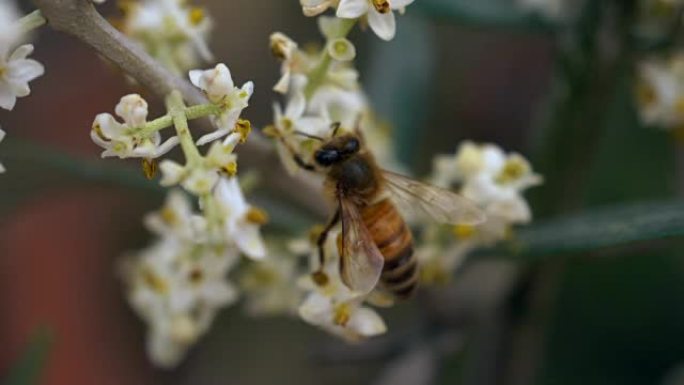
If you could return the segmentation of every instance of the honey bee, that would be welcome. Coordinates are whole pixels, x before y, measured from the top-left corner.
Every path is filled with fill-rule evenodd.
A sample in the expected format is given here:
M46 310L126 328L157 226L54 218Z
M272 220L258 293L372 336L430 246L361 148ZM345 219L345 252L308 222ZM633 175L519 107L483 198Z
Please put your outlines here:
M315 150L313 158L315 164L307 164L290 148L297 164L304 169L325 173L324 185L327 193L338 204L335 213L318 238L317 245L321 268L314 274L314 280L322 284L327 279L321 270L325 263L324 247L330 230L341 222L341 240L337 242L340 250L340 275L345 285L356 291L369 292L379 285L399 299L407 299L414 293L418 285L419 269L414 252L414 243L411 231L397 207L425 214L440 223L476 225L484 221L485 215L475 204L451 191L419 182L404 176L379 168L372 154L363 144L363 138L358 128L354 134L348 133L338 135L340 125L335 125L332 136L329 140L309 135L300 134L321 141L321 145Z

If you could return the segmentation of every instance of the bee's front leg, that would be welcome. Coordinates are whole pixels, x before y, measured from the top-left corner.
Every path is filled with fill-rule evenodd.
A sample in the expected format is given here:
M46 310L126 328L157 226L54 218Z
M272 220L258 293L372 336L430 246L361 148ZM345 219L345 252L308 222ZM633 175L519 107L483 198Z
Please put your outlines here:
M338 207L335 213L318 237L317 242L319 261L319 265L318 269L314 272L312 274L314 282L320 286L324 286L328 281L328 276L324 273L325 261L325 244L327 240L329 233L332 229L340 220L340 208Z

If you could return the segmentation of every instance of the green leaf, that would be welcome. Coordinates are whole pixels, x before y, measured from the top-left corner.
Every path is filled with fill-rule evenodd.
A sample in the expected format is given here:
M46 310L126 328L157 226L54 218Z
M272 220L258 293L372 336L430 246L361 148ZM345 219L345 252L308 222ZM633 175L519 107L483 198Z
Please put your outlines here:
M477 27L488 27L525 30L532 32L551 32L558 27L554 23L532 14L523 9L513 1L507 0L420 0L411 6L411 11L441 21L453 23L471 25Z
M18 361L10 370L9 374L4 383L7 385L27 385L38 384L40 377L44 370L53 341L52 333L46 329L40 329L32 337L25 351Z
M565 254L575 254L594 251L607 248L630 245L637 242L643 242L671 238L684 237L684 201L675 202L645 203L598 209L596 209L567 217L539 222L532 226L516 231L514 239L504 244L503 248L508 254L528 258L550 257Z

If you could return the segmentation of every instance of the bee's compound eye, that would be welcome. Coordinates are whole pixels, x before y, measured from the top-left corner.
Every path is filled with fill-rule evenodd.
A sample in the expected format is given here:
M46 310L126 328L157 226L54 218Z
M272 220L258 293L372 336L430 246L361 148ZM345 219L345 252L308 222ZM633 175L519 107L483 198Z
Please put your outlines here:
M334 150L327 149L321 149L316 152L314 156L317 163L322 166L329 166L339 161L340 156L338 151Z
M351 154L355 153L359 151L360 144L357 138L352 138L346 142L344 146L343 151L345 154Z

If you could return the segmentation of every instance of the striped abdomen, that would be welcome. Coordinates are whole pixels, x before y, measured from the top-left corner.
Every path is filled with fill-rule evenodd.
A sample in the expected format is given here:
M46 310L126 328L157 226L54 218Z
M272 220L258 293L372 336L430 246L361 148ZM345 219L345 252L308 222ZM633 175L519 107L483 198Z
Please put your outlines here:
M418 286L418 270L417 261L413 254L413 241L411 232L400 214L388 198L375 203L362 208L361 212L364 223L368 229L375 243L385 259L381 280L385 288L399 298L404 299L410 297Z

